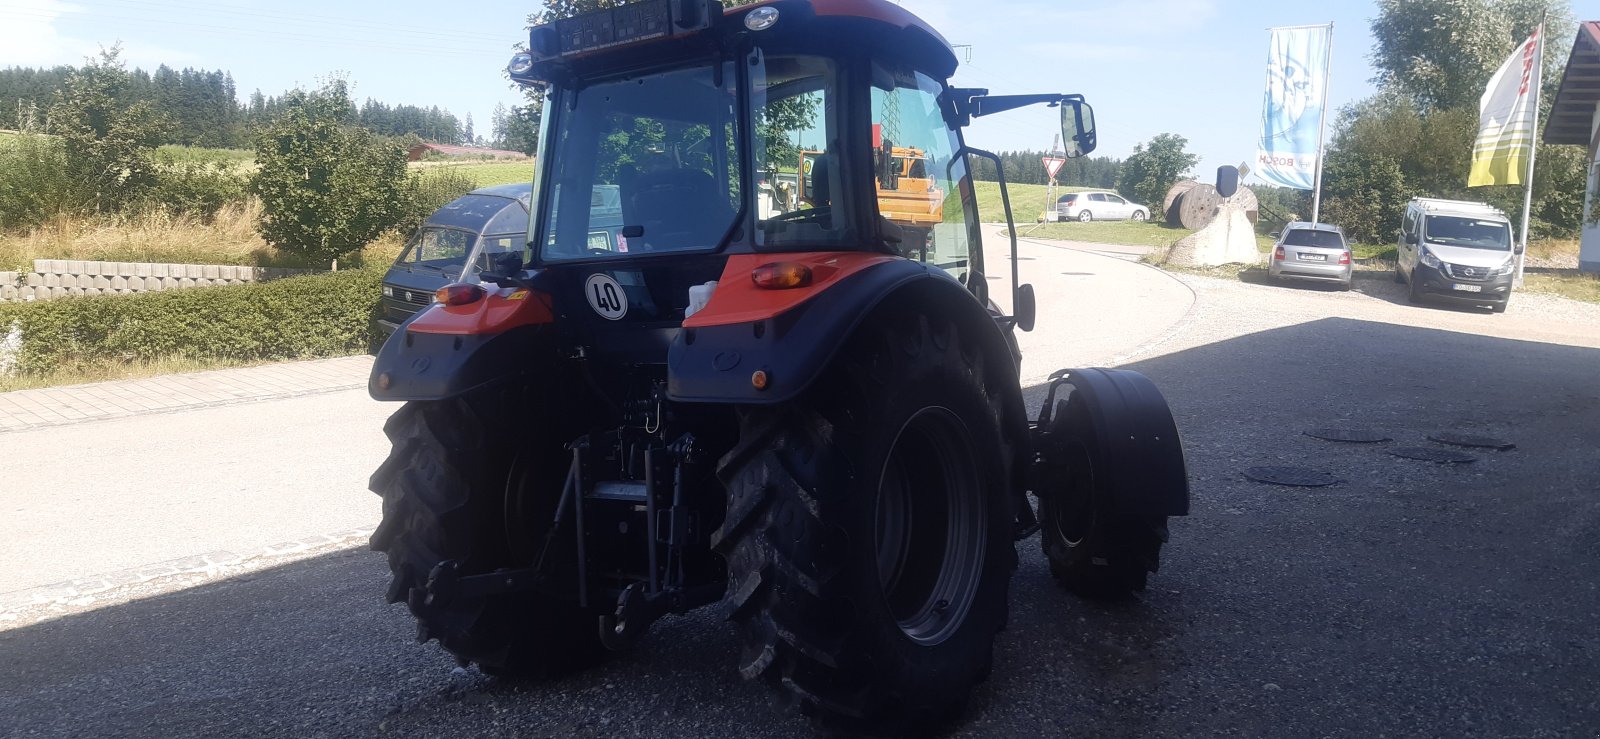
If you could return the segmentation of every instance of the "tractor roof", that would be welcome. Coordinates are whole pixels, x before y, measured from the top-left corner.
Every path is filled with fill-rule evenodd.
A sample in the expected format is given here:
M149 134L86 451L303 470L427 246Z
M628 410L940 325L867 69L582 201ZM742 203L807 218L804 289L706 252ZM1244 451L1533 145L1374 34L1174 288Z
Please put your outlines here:
M958 64L952 47L942 35L923 20L889 0L770 0L724 9L716 0L674 0L630 3L552 21L530 29L531 64L525 73L512 69L513 80L585 78L650 67L668 58L695 58L719 43L716 38L747 33L745 17L763 7L778 11L777 21L754 34L784 41L784 46L836 45L872 49L880 55L909 60L922 70L947 78ZM721 9L721 19L696 8Z
M953 52L948 41L933 27L903 7L888 0L799 0L811 6L818 17L850 17L882 22L900 29L916 29L932 36ZM750 5L726 8L725 15L747 12L753 8L772 5L780 6L795 4L795 0L764 0Z

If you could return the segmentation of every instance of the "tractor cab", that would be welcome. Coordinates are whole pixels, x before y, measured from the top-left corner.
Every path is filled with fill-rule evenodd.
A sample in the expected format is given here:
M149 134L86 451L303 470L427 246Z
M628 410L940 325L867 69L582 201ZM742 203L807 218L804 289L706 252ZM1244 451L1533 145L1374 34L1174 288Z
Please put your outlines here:
M531 29L529 51L512 59L512 79L544 90L545 102L528 244L520 262L499 270L511 276L526 268L542 274L557 314L586 324L584 331L630 329L656 336L623 342L657 351L698 310L724 308L716 287L732 256L846 251L855 259L876 255L909 257L936 267L987 305L980 227L967 158L985 154L966 148L959 129L972 117L1031 103L1060 104L1069 139L1081 155L1094 147L1093 115L1077 95L990 97L983 91L948 86L957 59L945 38L910 13L884 0L779 0L724 10L713 0L655 0L562 19ZM594 215L586 203L559 194L612 188L618 193L623 226L613 243L593 243ZM710 296L708 307L691 298L691 288Z

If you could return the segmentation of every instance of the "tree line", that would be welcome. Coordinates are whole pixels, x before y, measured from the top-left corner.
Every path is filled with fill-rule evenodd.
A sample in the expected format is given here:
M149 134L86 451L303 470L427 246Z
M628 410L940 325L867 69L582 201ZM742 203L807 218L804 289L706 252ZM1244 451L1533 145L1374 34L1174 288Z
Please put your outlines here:
M154 114L171 122L159 143L220 148L250 148L256 131L278 117L286 107L288 94L270 97L257 90L241 103L231 72L188 68L177 71L163 64L152 73L136 68L127 71L117 102L125 106L146 102ZM56 98L74 75L82 73L86 67L14 68L0 69L0 129L53 133L68 123L52 120L50 112ZM473 131L470 113L465 121L439 106L393 105L370 99L348 111L347 123L362 126L381 136L396 137L414 136L432 142L450 144L487 143Z
M1063 185L1102 188L1111 188L1116 186L1123 164L1122 160L1110 157L1080 157L1067 160L1058 172L1056 178L1057 184ZM1049 178L1042 159L1050 154L1044 151L1023 150L1017 151L996 152L1004 167L1007 182L1023 184L1048 184ZM997 181L994 162L985 158L974 157L969 161L974 179L981 181Z

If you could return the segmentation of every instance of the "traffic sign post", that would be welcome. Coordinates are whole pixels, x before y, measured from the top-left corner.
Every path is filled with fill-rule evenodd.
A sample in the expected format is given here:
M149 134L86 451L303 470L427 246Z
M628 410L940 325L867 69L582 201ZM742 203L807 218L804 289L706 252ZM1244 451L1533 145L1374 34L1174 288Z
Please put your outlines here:
M1042 158L1043 164L1047 172L1048 180L1047 194L1048 206L1047 213L1053 213L1055 209L1055 205L1054 188L1056 184L1056 176L1060 169L1064 164L1066 160L1060 157L1047 156Z

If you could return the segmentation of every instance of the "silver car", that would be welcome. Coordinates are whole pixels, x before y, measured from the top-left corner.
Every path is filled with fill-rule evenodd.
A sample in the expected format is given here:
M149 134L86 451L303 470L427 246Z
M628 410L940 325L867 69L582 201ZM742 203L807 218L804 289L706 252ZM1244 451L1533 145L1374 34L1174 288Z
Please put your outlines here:
M1088 191L1084 192L1069 193L1058 198L1056 208L1058 220L1076 220L1082 222L1097 220L1125 220L1144 221L1148 219L1150 211L1147 206L1129 201L1112 192L1106 191Z
M1337 283L1342 290L1351 290L1353 268L1351 250L1340 227L1325 223L1291 222L1286 224L1281 232L1271 234L1276 240L1269 263L1269 276L1278 279L1296 279Z

